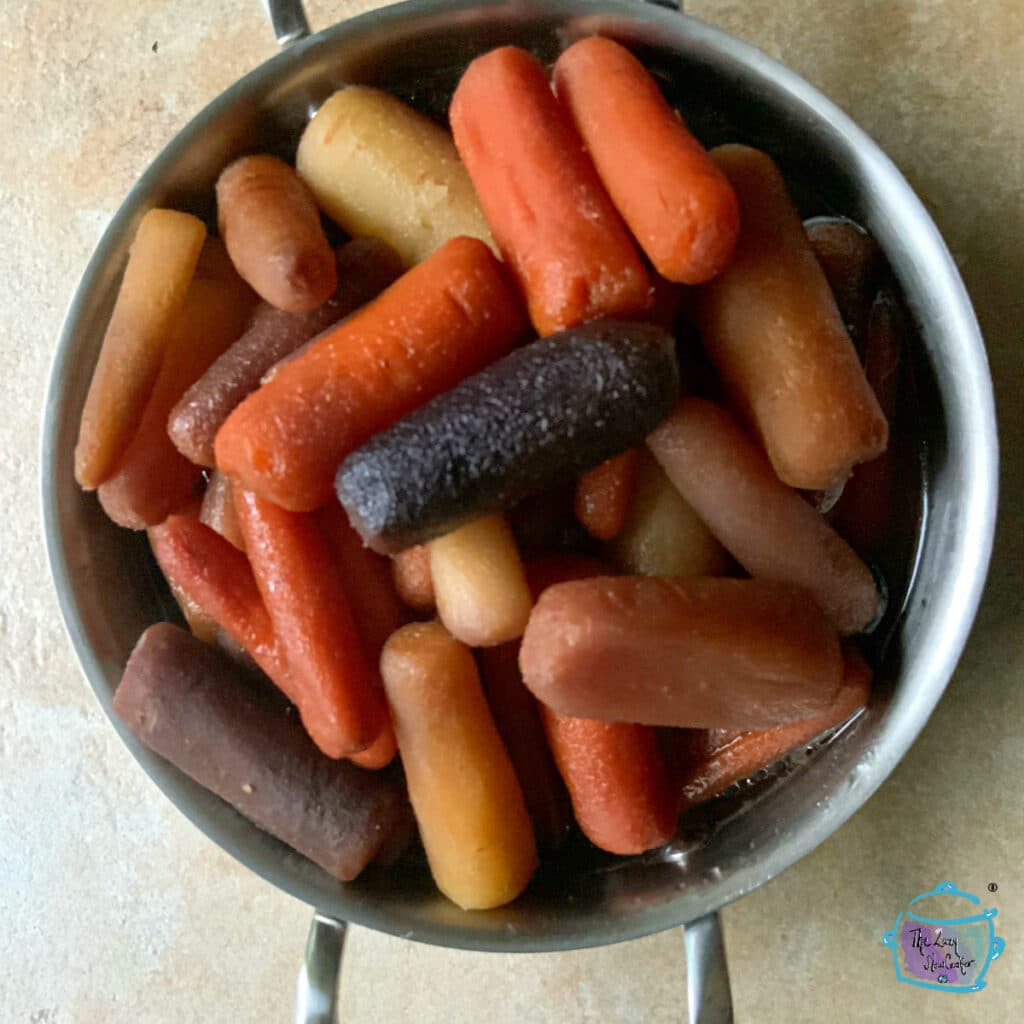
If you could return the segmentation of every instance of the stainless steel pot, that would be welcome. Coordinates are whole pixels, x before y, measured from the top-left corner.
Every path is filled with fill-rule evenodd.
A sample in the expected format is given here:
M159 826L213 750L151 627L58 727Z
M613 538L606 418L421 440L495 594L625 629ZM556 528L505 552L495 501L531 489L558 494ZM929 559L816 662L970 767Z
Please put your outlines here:
M996 510L997 444L991 385L983 345L965 288L936 228L901 174L862 130L807 83L751 47L675 10L633 0L415 0L371 13L311 36L299 0L267 0L274 30L287 49L224 92L177 135L136 184L107 229L78 288L60 338L46 400L42 466L43 506L49 558L65 622L82 667L110 720L146 772L183 813L225 850L279 888L317 908L300 983L299 1020L330 1020L346 921L435 945L506 952L563 950L617 942L686 923L691 1019L707 1022L732 1019L717 909L772 878L816 847L862 805L894 768L924 725L953 672L971 625L986 575ZM551 58L573 38L599 31L629 43L661 78L686 96L687 117L704 139L747 141L771 151L807 187L811 212L841 211L865 224L885 251L920 329L921 432L927 482L915 567L895 624L869 709L827 747L702 835L660 854L618 862L582 861L542 875L523 898L503 910L466 914L442 899L424 877L374 878L343 886L256 828L137 743L111 713L111 698L130 650L145 625L174 614L155 574L144 539L115 528L72 478L73 448L84 397L134 229L148 207L167 204L210 216L214 181L224 164L243 152L271 149L289 156L311 111L340 84L356 81L385 85L428 109L441 110L461 68L478 52L512 41Z

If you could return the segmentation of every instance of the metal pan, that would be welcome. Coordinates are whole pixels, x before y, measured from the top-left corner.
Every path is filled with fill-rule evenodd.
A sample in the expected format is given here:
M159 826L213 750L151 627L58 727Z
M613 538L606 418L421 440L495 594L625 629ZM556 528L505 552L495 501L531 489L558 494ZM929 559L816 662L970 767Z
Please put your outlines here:
M42 461L43 512L50 563L68 634L98 699L141 766L179 809L221 847L280 889L317 908L300 983L299 1020L331 1021L345 921L423 942L466 949L517 952L565 950L616 942L685 924L691 1019L709 1023L732 1019L717 910L770 879L818 846L868 799L907 751L943 693L970 630L987 571L997 503L997 441L990 376L977 323L954 262L922 204L893 164L845 114L797 76L746 44L673 9L637 0L415 0L376 11L311 36L299 0L268 0L272 24L285 50L225 91L175 137L133 188L102 237L70 307L54 360L46 403ZM374 877L343 886L262 832L137 743L111 714L111 699L129 652L144 626L174 614L142 539L114 527L73 481L73 448L84 397L135 228L148 207L167 204L210 217L214 180L227 161L247 151L272 150L289 157L310 114L335 89L348 81L384 85L429 111L441 112L462 67L479 52L512 41L551 59L573 38L600 31L628 43L669 87L684 96L691 125L707 142L744 141L766 148L782 165L807 213L841 212L863 223L883 247L918 329L915 490L919 518L905 546L913 561L895 593L871 706L840 735L779 778L706 818L685 822L679 840L664 853L614 862L584 857L544 872L516 904L488 913L465 913L442 899L423 876Z

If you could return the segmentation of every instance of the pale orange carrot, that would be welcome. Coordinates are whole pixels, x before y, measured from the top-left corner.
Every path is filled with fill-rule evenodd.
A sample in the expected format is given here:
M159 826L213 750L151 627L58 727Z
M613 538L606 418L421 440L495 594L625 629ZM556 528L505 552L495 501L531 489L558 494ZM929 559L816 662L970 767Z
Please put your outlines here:
M186 296L206 233L205 225L196 217L170 210L152 209L142 218L130 251L128 262L86 398L75 453L75 476L85 490L93 490L109 476L128 446L143 415L162 362L164 351Z

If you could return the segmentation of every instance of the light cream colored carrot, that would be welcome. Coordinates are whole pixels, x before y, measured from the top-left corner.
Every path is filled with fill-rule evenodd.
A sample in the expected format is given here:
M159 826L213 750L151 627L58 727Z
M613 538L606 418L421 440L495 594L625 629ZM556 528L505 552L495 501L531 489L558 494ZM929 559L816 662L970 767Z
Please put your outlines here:
M463 642L473 646L493 646L521 636L530 613L532 602L523 567L512 533L503 517L495 515L475 520L429 543L430 565L439 617L449 631Z

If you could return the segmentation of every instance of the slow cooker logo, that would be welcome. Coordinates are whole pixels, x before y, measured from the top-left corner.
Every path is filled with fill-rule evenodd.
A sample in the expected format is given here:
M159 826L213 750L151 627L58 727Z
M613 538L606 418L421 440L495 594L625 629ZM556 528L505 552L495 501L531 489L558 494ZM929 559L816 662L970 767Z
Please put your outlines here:
M957 888L952 882L943 882L933 890L917 896L897 918L893 929L885 933L882 942L892 949L896 976L902 982L949 992L977 992L986 986L985 976L991 962L999 958L1005 948L1005 940L994 933L995 909L980 910L980 898ZM967 901L962 914L942 917L930 915L922 902L937 897L952 897Z

